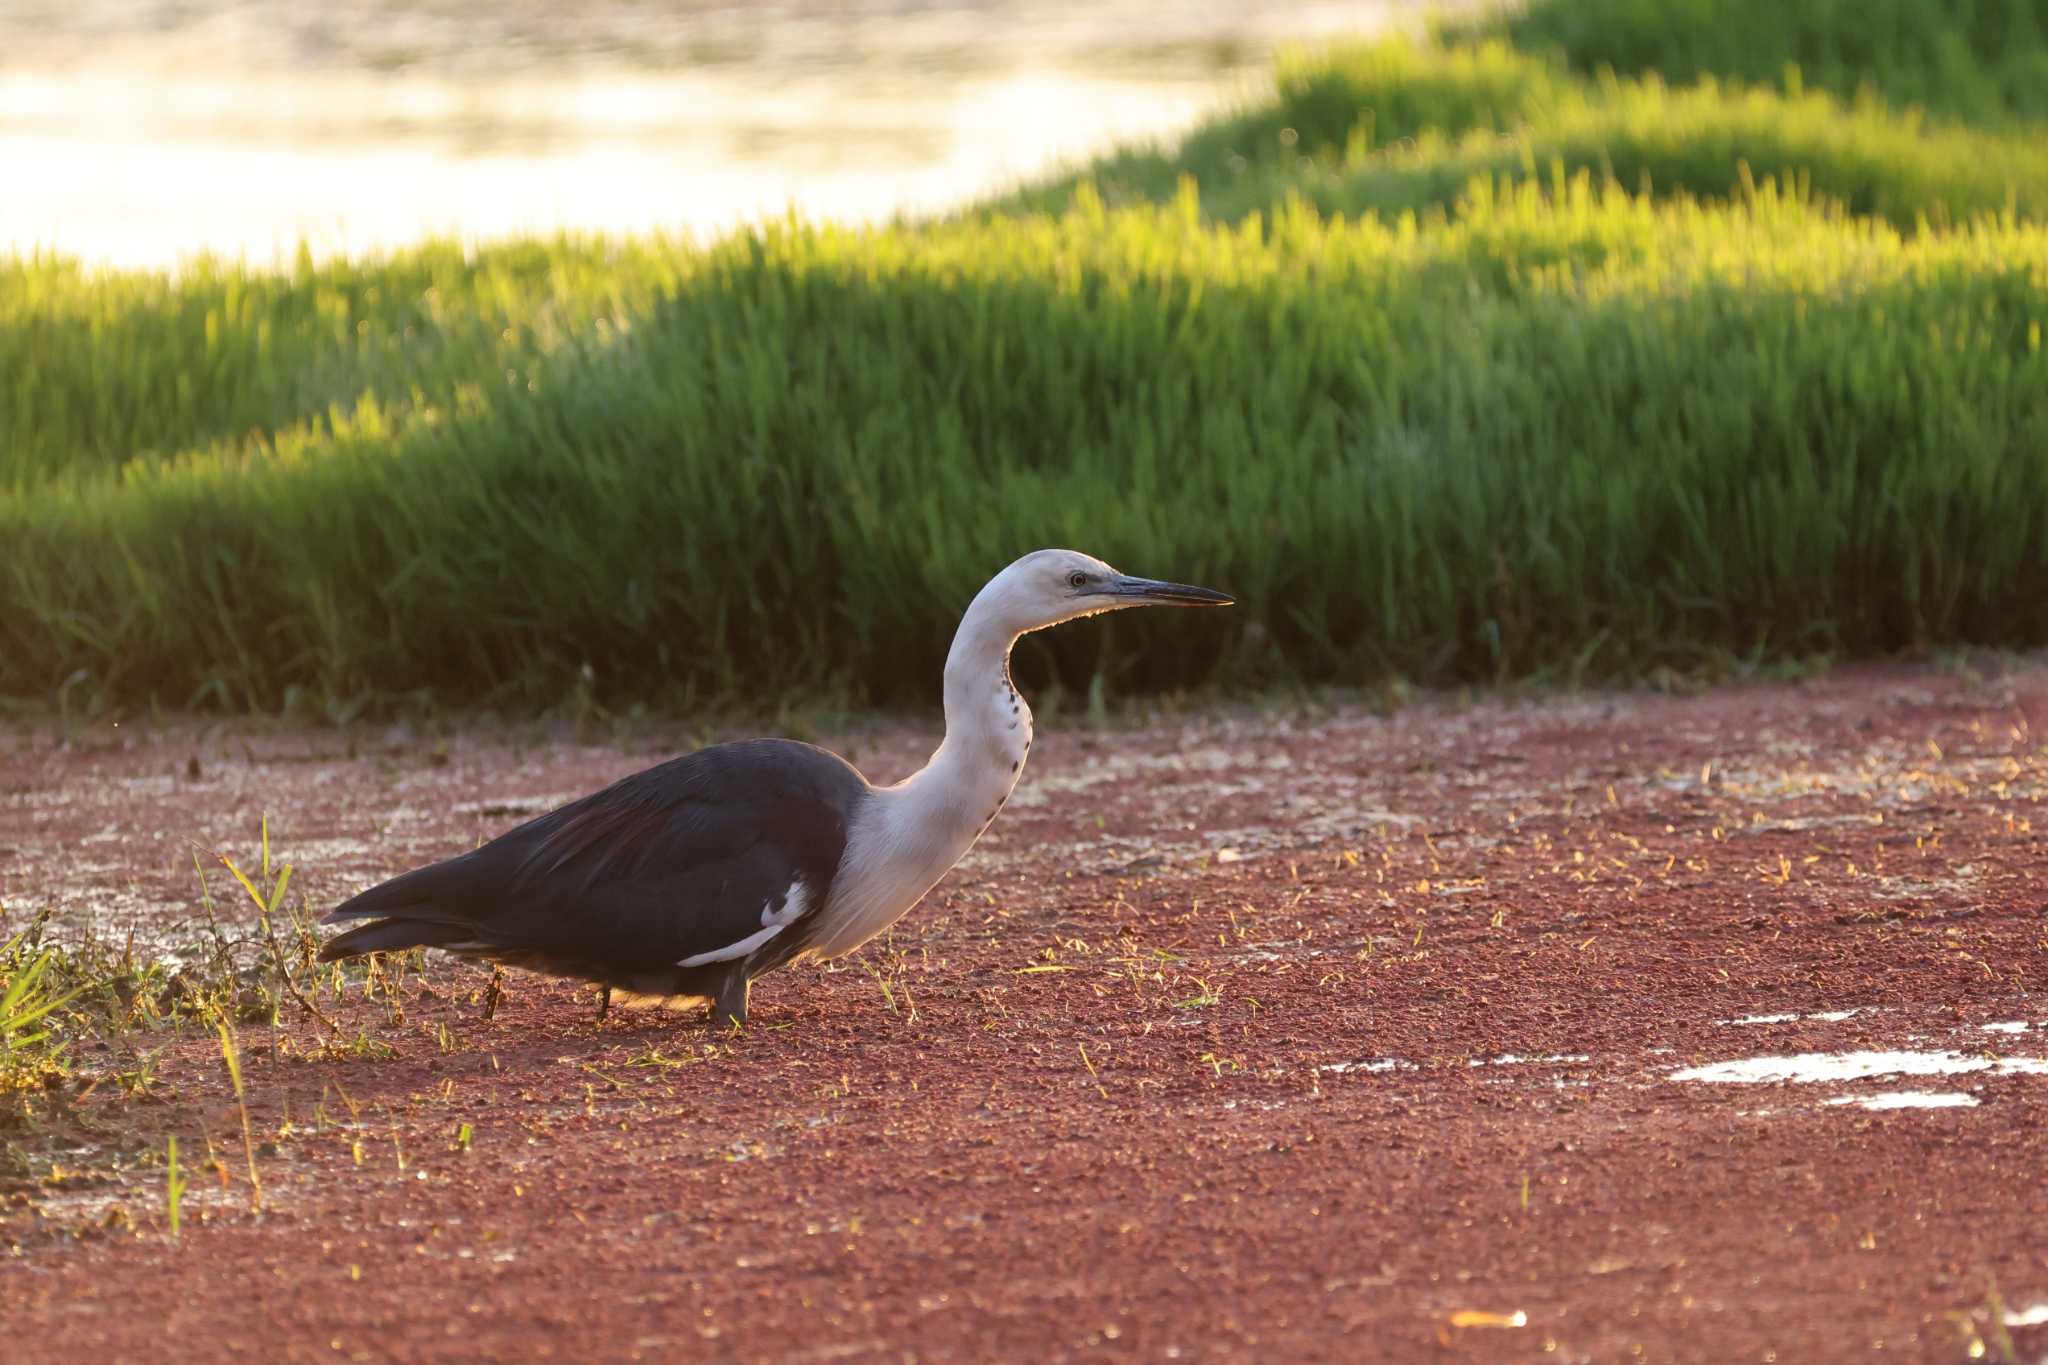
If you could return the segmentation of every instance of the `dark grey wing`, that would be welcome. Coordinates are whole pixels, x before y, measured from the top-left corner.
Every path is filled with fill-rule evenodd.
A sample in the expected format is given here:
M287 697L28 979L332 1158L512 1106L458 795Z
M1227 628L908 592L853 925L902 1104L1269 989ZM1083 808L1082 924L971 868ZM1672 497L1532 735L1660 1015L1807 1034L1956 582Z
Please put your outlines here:
M847 827L867 785L848 764L823 749L787 741L766 740L716 746L632 775L593 795L530 821L468 854L412 872L363 893L328 915L329 922L378 919L329 943L323 957L426 943L577 975L622 980L667 967L751 951L744 946L798 933L826 900L844 848Z

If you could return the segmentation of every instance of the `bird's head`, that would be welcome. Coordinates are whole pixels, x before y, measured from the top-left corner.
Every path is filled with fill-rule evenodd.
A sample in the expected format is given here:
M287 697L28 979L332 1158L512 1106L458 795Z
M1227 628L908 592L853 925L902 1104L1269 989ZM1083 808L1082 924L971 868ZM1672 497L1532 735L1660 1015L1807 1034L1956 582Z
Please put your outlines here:
M986 610L999 626L1015 636L1083 616L1131 607L1153 605L1186 607L1231 605L1234 599L1218 591L1123 574L1102 561L1072 550L1044 549L1025 555L1008 566L985 586L971 610Z

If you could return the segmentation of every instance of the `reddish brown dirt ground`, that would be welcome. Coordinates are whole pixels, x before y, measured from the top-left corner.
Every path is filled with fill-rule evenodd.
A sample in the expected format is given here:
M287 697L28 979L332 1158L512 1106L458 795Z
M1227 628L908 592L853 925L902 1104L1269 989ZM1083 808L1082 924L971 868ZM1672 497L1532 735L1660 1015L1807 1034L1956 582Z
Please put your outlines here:
M932 898L856 960L764 978L744 1033L709 1035L698 1017L639 1011L596 1022L590 990L519 975L491 1023L476 1003L485 972L439 959L401 988L402 1019L354 985L328 1007L396 1055L336 1052L300 1013L241 1031L265 1209L251 1213L236 1115L214 1043L189 1032L170 1042L150 1101L99 1088L75 1104L81 1147L68 1166L0 1184L0 1315L9 1359L1070 1359L2042 1360L2048 1348L2048 1019L2047 852L2034 829L2048 790L2048 664L1963 669L1893 667L1681 697L1425 700L1385 717L1348 707L1201 712L1108 732L1050 719L1016 803ZM191 840L250 858L262 814L308 908L477 839L666 753L676 734L594 746L474 729L442 740L242 726L53 738L20 730L0 764L0 921L164 935L197 912ZM837 737L875 778L904 773L930 742L903 728ZM180 1244L166 1237L160 1150L175 1131L198 1167ZM1686 1068L1802 1053L1833 1079L1683 1079Z

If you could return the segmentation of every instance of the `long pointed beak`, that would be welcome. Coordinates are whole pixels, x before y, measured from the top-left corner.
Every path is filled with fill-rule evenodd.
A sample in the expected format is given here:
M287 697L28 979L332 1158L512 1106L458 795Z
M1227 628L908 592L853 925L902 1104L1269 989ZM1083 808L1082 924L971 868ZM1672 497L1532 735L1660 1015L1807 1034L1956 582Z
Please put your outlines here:
M1227 594L1205 588L1123 575L1118 575L1106 589L1106 594L1128 600L1131 605L1162 605L1188 607L1226 606L1234 605L1234 599Z

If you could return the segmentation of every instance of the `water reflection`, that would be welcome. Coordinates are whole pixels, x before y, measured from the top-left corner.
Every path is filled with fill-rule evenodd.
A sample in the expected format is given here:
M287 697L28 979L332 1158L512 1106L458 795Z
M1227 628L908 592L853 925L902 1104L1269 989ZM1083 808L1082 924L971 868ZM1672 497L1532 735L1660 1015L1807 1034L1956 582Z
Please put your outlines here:
M993 0L977 4L864 3L712 4L680 0L482 6L447 0L19 0L0 9L0 176L29 191L0 199L0 250L50 247L94 261L162 266L202 249L268 260L305 239L319 252L361 252L447 231L473 239L556 228L707 233L794 207L812 217L871 220L943 209L1117 141L1179 129L1256 78L1280 42L1378 26L1415 7L1407 0L1316 3Z

